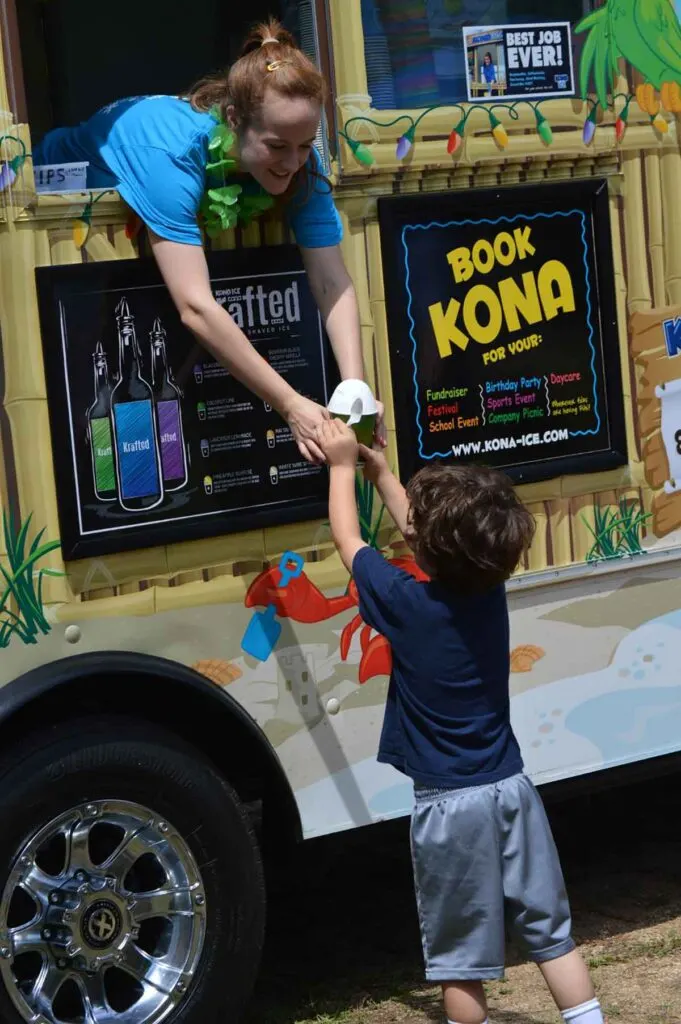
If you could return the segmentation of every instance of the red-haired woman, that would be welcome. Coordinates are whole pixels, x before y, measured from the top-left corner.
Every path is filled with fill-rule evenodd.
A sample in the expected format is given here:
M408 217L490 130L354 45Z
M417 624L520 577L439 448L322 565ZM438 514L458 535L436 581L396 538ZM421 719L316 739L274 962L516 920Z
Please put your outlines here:
M324 458L315 441L315 430L328 414L324 408L298 393L261 357L211 291L200 223L211 233L258 215L279 199L283 201L343 379L364 377L356 294L340 254L341 224L314 144L326 95L323 76L276 20L258 26L245 43L242 54L226 75L202 80L184 97L158 96L128 98L105 108L78 127L52 130L34 150L35 165L88 161L88 188L115 188L146 224L157 263L184 324L221 364L287 421L303 456L313 462ZM213 200L206 197L212 174L219 175ZM239 172L238 183L228 175Z

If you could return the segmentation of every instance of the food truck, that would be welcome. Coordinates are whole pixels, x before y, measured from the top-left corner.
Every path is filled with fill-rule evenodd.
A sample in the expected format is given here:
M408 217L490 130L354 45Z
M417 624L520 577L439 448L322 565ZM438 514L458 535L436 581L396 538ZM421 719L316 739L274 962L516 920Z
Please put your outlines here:
M49 128L77 122L123 96L182 92L194 78L232 59L251 21L273 13L291 25L333 86L317 144L343 221L343 254L357 289L367 381L386 407L388 457L403 479L430 462L480 461L508 471L538 524L532 549L510 582L512 716L529 774L540 787L595 780L633 765L659 771L681 748L681 224L678 114L681 108L681 26L671 0L281 0L253 0L242 14L217 0L121 2L114 9L77 0L0 0L0 109L0 1017L8 1024L205 1022L238 1018L253 986L265 922L261 851L409 813L410 781L374 760L392 661L389 644L362 622L353 585L334 550L327 522L326 470L303 462L283 421L214 362L180 323L135 218L116 191L87 192L80 166L34 167L31 148ZM336 372L296 248L281 218L272 213L207 242L213 293L271 362L301 392L328 403ZM415 563L372 489L358 478L357 496L364 538L410 573ZM145 464L143 487L125 490L125 458L134 450ZM130 434L132 401L147 409L143 437Z

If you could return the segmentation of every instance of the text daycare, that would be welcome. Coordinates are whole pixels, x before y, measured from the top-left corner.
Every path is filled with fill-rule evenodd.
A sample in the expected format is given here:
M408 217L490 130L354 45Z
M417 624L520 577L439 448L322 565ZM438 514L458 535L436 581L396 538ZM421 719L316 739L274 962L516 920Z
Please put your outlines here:
M473 284L462 298L449 298L446 308L442 301L429 306L429 312L438 351L441 358L451 357L455 348L465 352L471 341L485 347L483 364L499 362L507 357L537 348L543 339L537 334L490 349L502 333L513 334L540 323L550 321L561 315L575 312L576 306L573 284L569 270L559 259L549 259L539 268L503 278L492 287L479 281ZM479 239L472 248L458 247L448 252L447 257L456 285L468 283L477 275L488 276L496 266L510 267L535 255L536 249L532 242L532 227L527 226L497 233L492 242L485 238Z

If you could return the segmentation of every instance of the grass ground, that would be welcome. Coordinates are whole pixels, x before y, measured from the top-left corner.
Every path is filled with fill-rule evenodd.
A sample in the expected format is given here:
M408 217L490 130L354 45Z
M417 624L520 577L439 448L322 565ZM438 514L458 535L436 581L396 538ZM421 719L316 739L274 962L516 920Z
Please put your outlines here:
M443 1024L438 991L423 983L417 922L414 909L405 822L397 822L307 844L273 880L269 932L261 979L249 1024ZM681 775L549 807L572 902L576 938L589 963L609 1024L681 1024ZM511 949L506 980L489 986L490 1024L556 1024L560 1021L535 967L521 963Z

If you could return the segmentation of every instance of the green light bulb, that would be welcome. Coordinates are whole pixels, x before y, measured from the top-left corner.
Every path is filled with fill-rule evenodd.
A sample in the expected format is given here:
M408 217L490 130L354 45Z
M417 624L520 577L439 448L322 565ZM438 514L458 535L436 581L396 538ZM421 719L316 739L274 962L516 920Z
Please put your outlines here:
M537 114L537 132L539 136L547 146L552 144L553 140L553 135L551 127L546 118L542 114Z
M349 145L356 160L365 166L372 166L375 162L373 155L368 147L362 142L350 139L347 139Z

